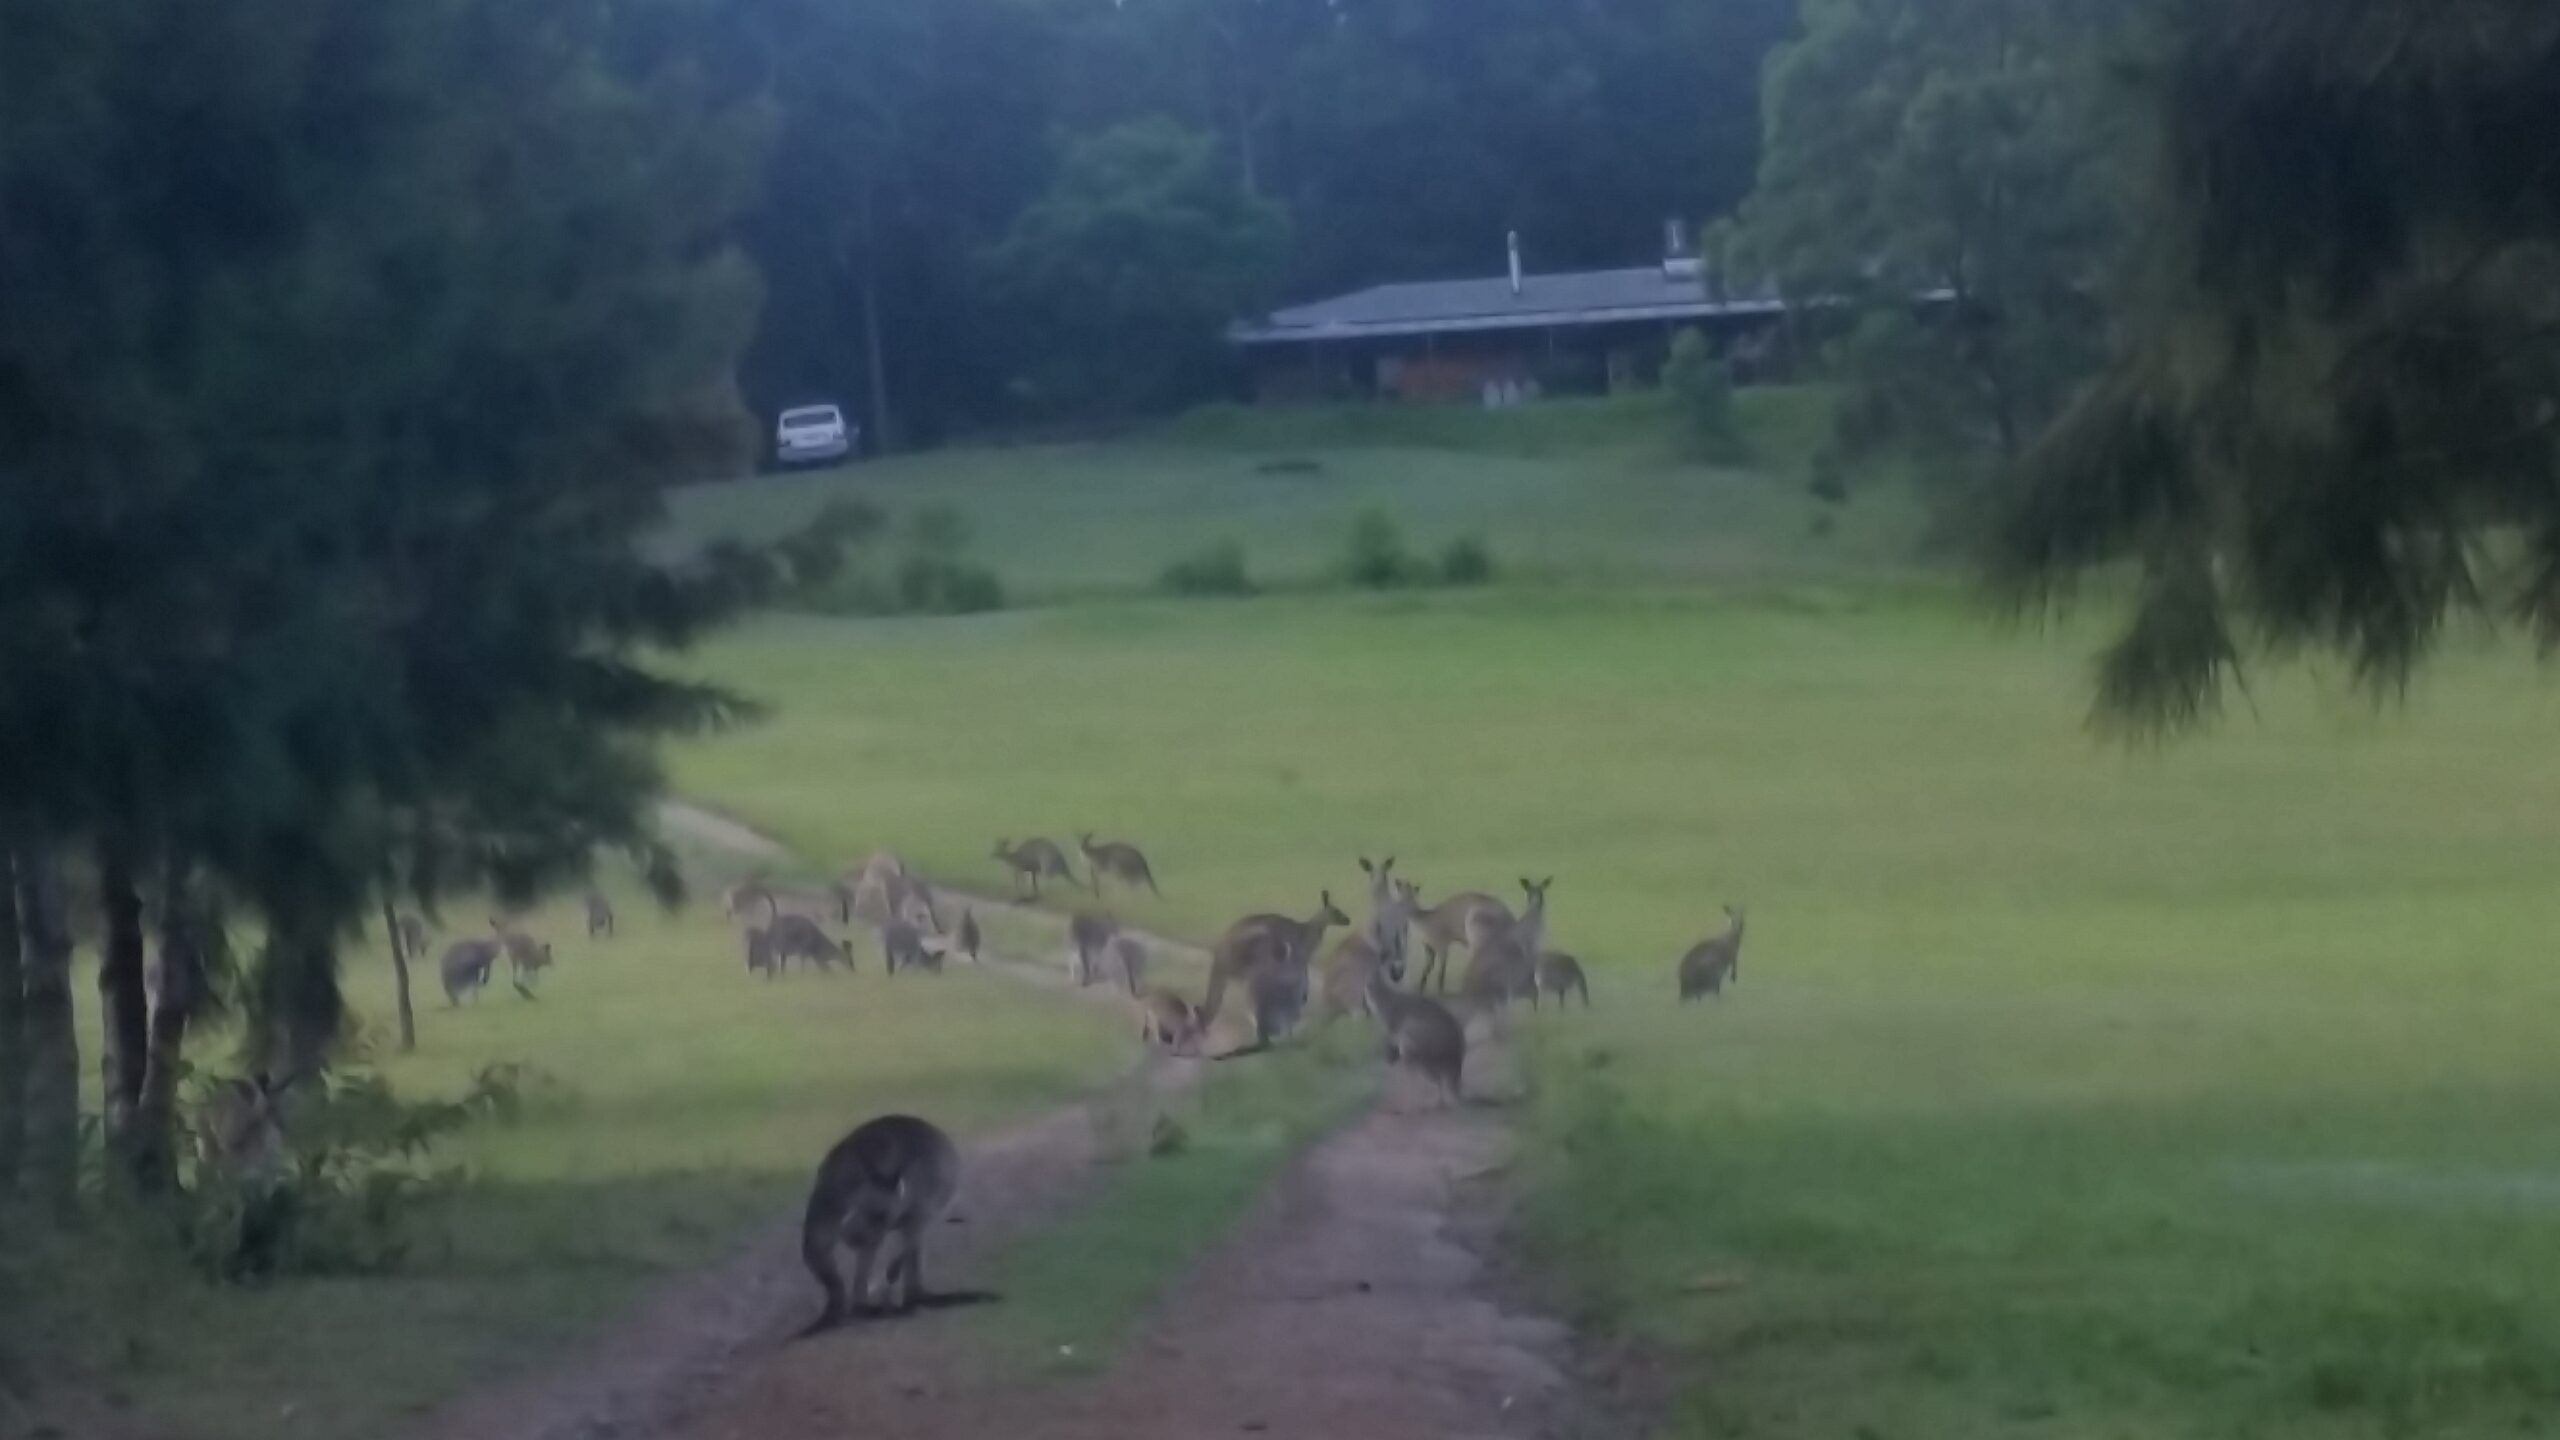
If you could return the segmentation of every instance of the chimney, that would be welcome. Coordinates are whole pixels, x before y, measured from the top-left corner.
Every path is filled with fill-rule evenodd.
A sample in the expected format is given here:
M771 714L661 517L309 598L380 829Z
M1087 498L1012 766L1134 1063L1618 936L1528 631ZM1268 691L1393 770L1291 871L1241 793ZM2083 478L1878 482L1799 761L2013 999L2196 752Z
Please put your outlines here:
M1687 222L1674 218L1665 221L1665 240L1662 267L1666 283L1700 282L1704 276L1703 260L1691 247Z
M1524 277L1519 233L1515 230L1508 233L1508 273L1511 293L1516 299L1524 294Z

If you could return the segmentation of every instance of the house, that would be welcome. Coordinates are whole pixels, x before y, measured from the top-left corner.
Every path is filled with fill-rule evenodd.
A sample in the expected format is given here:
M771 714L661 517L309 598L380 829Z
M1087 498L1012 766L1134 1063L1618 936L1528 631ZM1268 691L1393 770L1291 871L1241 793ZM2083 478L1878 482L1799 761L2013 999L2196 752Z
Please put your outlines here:
M1674 335L1683 328L1698 328L1747 382L1783 368L1787 357L1787 302L1767 283L1732 292L1687 245L1683 226L1669 225L1664 260L1641 268L1537 274L1523 270L1518 235L1511 235L1509 273L1487 278L1388 284L1283 310L1229 330L1250 363L1257 398L1272 402L1340 398L1428 401L1553 392L1600 392L1653 382Z

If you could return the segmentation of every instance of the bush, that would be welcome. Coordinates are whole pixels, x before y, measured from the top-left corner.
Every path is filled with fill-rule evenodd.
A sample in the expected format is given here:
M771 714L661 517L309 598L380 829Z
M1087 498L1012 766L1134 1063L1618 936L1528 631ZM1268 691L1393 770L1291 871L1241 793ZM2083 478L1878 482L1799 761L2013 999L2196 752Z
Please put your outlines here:
M1819 500L1834 507L1848 502L1847 461L1837 447L1827 447L1815 453L1810 464L1809 494Z
M1453 587L1472 587L1491 583L1497 568L1490 550L1477 537L1460 537L1443 549L1438 564L1438 577L1441 584Z
M1244 552L1240 544L1227 540L1168 566L1158 577L1157 588L1165 593L1183 596L1250 596L1257 592L1248 572Z
M1430 569L1407 550L1401 533L1391 516L1382 510L1371 509L1360 514L1353 523L1340 571L1342 579L1356 587L1379 590L1401 589L1427 582Z
M1728 462L1742 458L1743 450L1734 414L1733 386L1729 364L1715 354L1705 336L1694 328L1685 328L1675 337L1661 375L1664 389L1669 392L1689 437L1706 458Z
M1003 609L1006 597L1000 580L990 571L946 555L919 553L910 556L900 567L897 586L897 609L905 614L957 615L984 613Z
M257 1171L227 1169L206 1156L195 1164L186 1240L199 1265L218 1278L237 1280L283 1275L377 1274L396 1269L409 1255L416 1217L459 1183L459 1171L428 1169L425 1158L439 1141L479 1119L511 1120L522 1110L533 1074L517 1066L490 1066L460 1101L402 1102L379 1075L341 1074L310 1080L282 1098L284 1147L273 1165Z

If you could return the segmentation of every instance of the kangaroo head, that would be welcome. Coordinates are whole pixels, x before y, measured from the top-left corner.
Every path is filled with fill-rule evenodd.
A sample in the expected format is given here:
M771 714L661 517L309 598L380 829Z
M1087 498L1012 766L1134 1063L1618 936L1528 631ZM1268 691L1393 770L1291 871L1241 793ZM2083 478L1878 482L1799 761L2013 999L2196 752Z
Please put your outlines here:
M1321 908L1320 915L1321 923L1327 926L1346 926L1350 923L1349 919L1332 901L1329 890L1320 893Z
M1551 876L1543 880L1533 881L1524 877L1519 882L1526 898L1526 909L1531 912L1542 912L1545 902L1546 894L1553 881Z
M1730 932L1737 940L1743 932L1745 923L1744 908L1729 904L1722 907L1728 919Z
M993 850L993 858L1009 860L1013 857L1013 846L1008 838L999 838L995 843Z

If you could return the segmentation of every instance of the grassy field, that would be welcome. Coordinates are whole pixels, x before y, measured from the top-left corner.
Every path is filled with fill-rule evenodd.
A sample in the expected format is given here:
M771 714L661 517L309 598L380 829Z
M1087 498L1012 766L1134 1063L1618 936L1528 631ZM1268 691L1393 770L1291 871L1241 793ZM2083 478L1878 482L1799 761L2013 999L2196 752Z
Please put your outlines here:
M1093 605L959 622L768 622L707 657L708 673L783 704L773 723L679 755L680 782L823 854L894 844L945 876L997 886L992 838L1091 827L1147 842L1167 894L1128 908L1146 923L1201 935L1236 913L1353 889L1355 854L1392 851L1435 892L1554 873L1554 937L1593 965L1598 1010L1540 1024L1525 1246L1576 1316L1664 1351L1681 1377L1678 1434L1788 1437L2516 1434L2560 1396L2560 1151L2552 846L2560 837L2559 695L2517 651L2480 645L2450 657L2404 708L2380 715L2316 672L2259 677L2255 714L2165 754L2103 749L2081 730L2088 634L2012 635L1927 594L1836 586L1752 594L1536 588L1460 597ZM1753 917L1741 987L1713 1010L1671 1006L1671 962L1732 900Z
M1730 587L1909 571L1922 516L1907 488L1881 483L1836 512L1808 495L1803 463L1825 410L1818 393L1744 392L1743 422L1762 464L1716 469L1680 459L1649 399L1565 402L1493 417L1461 409L1218 412L1192 418L1136 442L954 451L683 491L674 498L675 535L681 543L721 534L772 536L806 519L830 500L864 499L897 518L937 504L963 512L978 537L977 551L1017 595L1035 600L1130 593L1147 587L1167 564L1220 540L1242 544L1256 581L1285 588L1320 581L1340 551L1354 515L1384 509L1426 553L1462 536L1481 536L1515 575L1583 582L1709 582ZM1273 462L1315 464L1314 472L1269 473Z
M120 1341L104 1388L151 1424L205 1440L337 1440L390 1433L398 1420L467 1385L547 1363L584 1333L628 1308L654 1283L727 1254L748 1234L793 1212L822 1153L858 1119L898 1109L926 1115L966 1134L1094 1088L1128 1062L1130 1047L1116 1016L962 969L933 981L883 980L875 952L858 953L859 975L751 981L715 899L673 916L626 892L618 939L586 942L582 916L561 905L525 922L554 941L560 964L529 1003L498 983L487 997L453 1010L421 975L418 1053L392 1054L390 965L379 951L350 957L351 1000L370 1021L367 1047L404 1096L458 1093L484 1065L513 1062L537 1071L526 1113L511 1123L485 1122L436 1152L432 1163L465 1165L474 1179L418 1228L419 1251L399 1273L243 1289L173 1288L136 1275L88 1297L99 1309L81 1322Z

